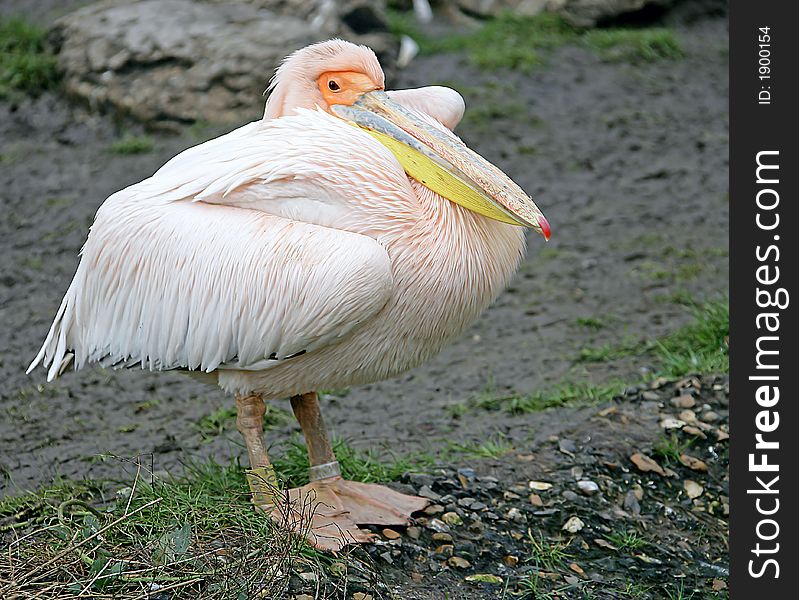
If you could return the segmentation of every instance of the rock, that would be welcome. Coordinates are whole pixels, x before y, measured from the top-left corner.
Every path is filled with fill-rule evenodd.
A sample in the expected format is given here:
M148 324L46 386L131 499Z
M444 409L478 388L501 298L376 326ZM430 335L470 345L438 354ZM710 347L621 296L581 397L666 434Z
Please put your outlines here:
M458 505L465 508L469 508L472 503L476 502L476 499L471 497L463 497L465 498L460 498L457 502Z
M693 410L687 409L680 412L678 416L680 420L684 421L687 423L692 423L696 422L697 418L696 419L696 414Z
M711 410L709 411L703 412L701 416L701 420L707 423L712 423L717 421L721 418L719 414Z
M487 505L484 503L479 501L475 501L469 505L470 510L475 511L481 511L486 509Z
M434 550L434 554L439 555L445 557L452 557L454 550L454 546L451 544L441 544Z
M696 482L691 480L686 480L682 483L687 495L691 499L695 499L702 495L704 490L702 486Z
M446 512L441 516L441 520L445 523L450 526L455 526L462 525L463 522L461 516L454 512Z
M528 486L530 490L541 491L545 491L551 489L553 484L545 482L537 481L529 481Z
M441 520L433 518L427 523L427 528L432 530L436 532L449 532L450 530L449 526Z
M653 472L666 477L666 473L660 465L649 457L641 453L636 453L630 456L630 459L641 472Z
M443 532L437 532L432 535L432 540L441 543L451 543L453 540L451 534Z
M511 568L516 567L519 562L519 558L514 555L505 555L502 560L506 566Z
M577 516L571 516L562 527L562 530L566 531L570 533L576 533L583 529L585 525L583 521Z
M648 401L654 401L656 402L660 400L660 395L657 393L653 391L644 391L641 395L642 399Z
M512 521L516 523L523 523L527 520L524 514L516 507L511 507L508 511L505 516L506 520Z
M577 447L574 441L569 439L559 439L558 446L560 452L574 458L574 456L577 451Z
M419 496L434 501L432 502L437 502L441 499L441 495L436 493L427 485L424 485L419 489L418 494Z
M675 429L680 429L686 425L686 422L672 417L667 417L660 422L660 426L666 430Z
M352 595L353 600L374 600L374 597L370 594L363 592L356 592Z
M431 504L424 509L425 514L432 515L436 515L444 512L444 507L438 504Z
M595 482L588 480L577 481L578 490L584 495L587 496L592 496L596 494L599 490L599 486Z
M698 471L705 472L709 471L707 465L701 460L697 458L684 453L680 455L679 459L682 464L689 468Z
M400 533L390 528L382 529L382 534L386 539L393 540L399 539L402 535Z
M421 529L418 527L412 526L407 528L406 532L408 536L412 539L417 540L420 538L421 534Z
M385 562L389 564L393 564L393 559L390 552L387 551L380 554L380 556Z
M577 563L573 562L569 564L569 569L576 573L582 577L585 577L585 572Z
M504 580L500 577L496 575L490 574L474 574L466 577L465 580L471 582L487 583L494 584L502 584Z
M538 494L533 494L529 495L529 500L531 504L537 507L543 507L544 505L543 501L542 500Z
M686 425L682 430L684 432L691 435L702 438L702 439L706 439L707 437L702 430L696 427L690 425Z
M689 409L694 407L696 403L693 397L685 394L672 399L670 400L671 404L676 408L686 409L687 408Z
M463 558L455 556L451 556L447 561L447 565L460 569L467 569L471 567L471 563L467 560Z
M625 511L634 515L640 515L641 509L638 498L633 490L629 490L625 496L623 503L623 507Z
M288 53L313 42L340 35L352 41L369 42L375 51L391 65L396 52L396 41L384 30L355 33L342 19L350 14L344 6L353 2L330 4L341 11L324 20L298 18L295 13L279 14L248 2L196 2L189 0L145 0L138 2L106 0L80 9L56 21L50 36L55 49L66 92L96 107L105 107L145 122L152 127L174 127L178 124L195 121L235 123L263 114L262 94L275 68ZM305 3L322 7L323 1Z

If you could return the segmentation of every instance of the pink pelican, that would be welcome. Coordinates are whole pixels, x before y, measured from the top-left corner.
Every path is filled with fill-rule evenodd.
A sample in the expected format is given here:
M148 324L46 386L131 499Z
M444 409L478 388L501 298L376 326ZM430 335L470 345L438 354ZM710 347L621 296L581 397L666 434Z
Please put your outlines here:
M332 549L372 539L358 524L402 525L428 501L383 487L342 479L321 414L316 390L338 388L391 378L424 362L471 324L502 290L520 262L525 247L523 227L531 227L549 239L549 225L532 199L501 171L465 146L451 131L463 116L464 104L460 94L442 86L384 92L384 74L372 50L337 39L309 46L290 55L275 72L263 118L178 154L147 179L111 195L98 209L77 269L43 345L27 372L40 364L48 368L48 382L62 373L72 360L77 370L87 364L194 372L235 396L238 428L246 444L251 468L247 472L254 503L284 521L291 515L293 526L319 548ZM303 432L310 460L310 484L281 492L263 440L264 400L288 397Z

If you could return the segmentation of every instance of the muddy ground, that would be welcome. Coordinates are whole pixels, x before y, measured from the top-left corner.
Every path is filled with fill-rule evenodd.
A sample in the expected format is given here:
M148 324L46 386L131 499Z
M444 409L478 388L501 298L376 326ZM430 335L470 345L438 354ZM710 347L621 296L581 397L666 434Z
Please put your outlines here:
M588 365L574 361L583 347L662 337L690 320L684 297L715 298L727 292L728 198L727 27L723 17L673 25L686 57L636 65L604 62L588 49L568 46L552 53L544 67L529 73L479 71L459 53L419 57L389 85L399 88L439 83L458 88L467 100L467 116L457 132L472 146L501 167L534 197L553 225L550 243L530 236L528 256L508 290L464 336L429 363L401 377L327 396L324 414L335 433L358 447L386 447L394 451L433 450L450 442L502 439L514 448L504 459L455 461L451 469L474 467L478 474L506 478L502 488L560 470L563 453L551 451L554 436L605 448L627 470L635 468L624 459L641 447L650 447L660 434L657 403L624 405L648 422L629 421L620 429L596 420L601 407L563 408L517 416L501 411L447 410L482 393L528 393L569 381L603 382L615 377L635 381L652 370L651 358L633 356ZM98 456L152 454L154 468L175 471L186 457L212 456L221 461L245 454L234 432L203 438L196 425L201 418L232 401L221 393L178 374L88 369L45 385L43 370L26 377L24 370L38 349L77 264L77 255L98 205L112 192L147 177L176 152L223 131L199 127L177 136L155 135L153 152L128 157L109 152L109 145L138 126L86 111L53 91L16 104L0 103L0 322L0 378L0 466L2 494L33 488L59 478L124 478L124 464ZM450 587L430 588L434 580L463 580L455 568L424 582L402 581L403 597L438 598ZM719 569L694 567L690 584L709 591L712 578L724 575L726 550L720 545L706 555ZM689 546L697 524L674 521L659 546L674 544L683 526ZM483 584L461 587L451 597L499 597ZM704 453L718 487L725 478L726 462ZM297 428L288 424L269 433L271 443L286 439ZM673 582L680 569L670 568L645 581ZM721 544L725 526L713 523L710 537ZM726 394L710 387L716 403L726 404ZM518 455L536 457L520 468ZM601 328L585 327L586 319L605 324ZM660 514L653 503L642 513ZM641 569L642 559L629 559Z

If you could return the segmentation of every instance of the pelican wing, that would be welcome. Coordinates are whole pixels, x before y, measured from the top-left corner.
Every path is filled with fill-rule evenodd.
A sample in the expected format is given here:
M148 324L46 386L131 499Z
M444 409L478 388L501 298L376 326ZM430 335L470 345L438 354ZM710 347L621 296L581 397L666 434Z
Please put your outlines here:
M244 149L253 147L253 132L263 128L256 124L192 149L175 158L151 178L115 194L100 207L82 253L80 264L42 348L28 370L40 363L49 366L48 381L59 375L74 353L76 369L89 362L147 368L157 370L184 368L209 372L219 368L262 369L295 355L312 351L347 336L384 307L393 288L390 259L381 245L369 237L220 202L233 177L237 194L270 197L268 181L262 155L252 158ZM284 172L276 189L286 190ZM196 201L201 195L210 201Z

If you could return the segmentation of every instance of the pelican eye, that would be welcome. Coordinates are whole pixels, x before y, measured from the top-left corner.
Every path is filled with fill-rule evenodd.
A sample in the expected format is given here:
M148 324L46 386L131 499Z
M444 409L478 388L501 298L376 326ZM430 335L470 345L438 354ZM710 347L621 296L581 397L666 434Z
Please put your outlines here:
M334 80L330 80L328 83L328 87L331 91L336 92L340 90L341 89L338 83Z

